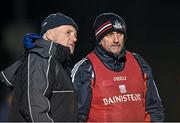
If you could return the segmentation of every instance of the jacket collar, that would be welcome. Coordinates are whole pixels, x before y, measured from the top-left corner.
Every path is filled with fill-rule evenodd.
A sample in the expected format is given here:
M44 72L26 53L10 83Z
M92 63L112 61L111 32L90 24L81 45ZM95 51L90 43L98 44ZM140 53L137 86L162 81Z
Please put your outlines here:
M30 52L34 52L39 54L41 57L48 58L51 56L55 57L58 60L62 63L63 62L68 60L70 55L70 51L69 48L62 45L56 43L52 41L48 41L43 39L38 39L35 43L35 48L31 49Z

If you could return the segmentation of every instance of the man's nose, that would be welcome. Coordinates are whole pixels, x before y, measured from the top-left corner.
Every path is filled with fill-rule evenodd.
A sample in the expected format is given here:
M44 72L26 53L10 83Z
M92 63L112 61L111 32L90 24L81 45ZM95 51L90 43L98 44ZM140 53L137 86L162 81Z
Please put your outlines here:
M117 34L114 34L114 42L117 42L115 43L119 42L119 39Z
M71 38L72 41L75 42L77 41L77 37L74 35L72 35Z

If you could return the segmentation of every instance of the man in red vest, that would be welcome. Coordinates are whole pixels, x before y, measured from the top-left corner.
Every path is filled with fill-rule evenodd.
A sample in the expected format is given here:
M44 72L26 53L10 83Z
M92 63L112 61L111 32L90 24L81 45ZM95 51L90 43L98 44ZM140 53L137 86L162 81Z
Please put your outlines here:
M160 99L152 73L151 69L145 61L141 56L135 53L131 53L130 51L126 50L124 44L127 38L126 31L126 25L121 17L113 13L104 13L99 15L96 19L94 23L95 35L97 40L97 44L94 51L93 51L75 65L72 71L72 79L76 91L78 103L78 121L99 122L120 122L131 121L129 122L138 121L164 121L164 109Z

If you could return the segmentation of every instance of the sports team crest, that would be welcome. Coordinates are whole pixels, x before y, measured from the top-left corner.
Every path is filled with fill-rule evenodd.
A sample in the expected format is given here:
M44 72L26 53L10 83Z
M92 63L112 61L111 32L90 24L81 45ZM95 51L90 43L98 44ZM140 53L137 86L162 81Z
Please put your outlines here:
M124 85L119 85L120 92L122 93L126 93L127 89L126 91L126 86Z

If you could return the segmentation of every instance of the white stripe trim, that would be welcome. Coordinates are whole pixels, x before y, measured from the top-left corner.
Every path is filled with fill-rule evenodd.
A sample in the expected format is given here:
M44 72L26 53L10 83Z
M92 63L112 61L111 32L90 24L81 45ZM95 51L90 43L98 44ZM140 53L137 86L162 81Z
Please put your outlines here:
M67 90L63 91L51 91L54 93L71 93L75 92L70 90Z
M1 71L1 72L3 76L9 85L10 84L12 87L12 83L8 81L8 80L3 71Z
M48 65L46 73L47 85L47 86L43 94L44 96L49 86L49 81L48 76L50 65L50 61L52 57L52 55L51 55L48 60ZM44 98L47 100L49 109L48 108L48 112L46 114L49 119L53 122L55 122L49 117L48 113L50 110L50 103L47 97ZM52 42L51 45L50 49L52 48ZM50 51L49 49L49 54L50 52Z
M71 74L72 81L74 84L74 78L77 71L79 67L83 62L87 60L87 58L83 58L82 60L75 64L74 68L72 69Z
M92 77L94 80L95 75L93 69L92 72Z
M52 57L52 55L51 55L48 60L48 64L46 73L47 85L45 90L43 94L44 96L48 88L49 84L48 76L50 65L50 61Z
M32 117L32 112L31 105L29 91L30 93L29 89L30 83L30 78L29 80L30 77L29 76L30 72L29 74L30 62L30 53L28 56L28 90L27 88L28 93L27 91L28 97L28 103L29 107L30 115L32 122L34 122L33 115Z
M103 27L97 32L96 33L97 36L101 31L107 27L113 25L110 23L108 24Z
M49 54L49 56L52 48L53 43L52 41L48 52Z
M155 87L156 93L157 91L157 95L159 99L160 101L161 99L159 95L158 90L154 81L153 79L153 83Z

